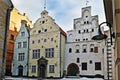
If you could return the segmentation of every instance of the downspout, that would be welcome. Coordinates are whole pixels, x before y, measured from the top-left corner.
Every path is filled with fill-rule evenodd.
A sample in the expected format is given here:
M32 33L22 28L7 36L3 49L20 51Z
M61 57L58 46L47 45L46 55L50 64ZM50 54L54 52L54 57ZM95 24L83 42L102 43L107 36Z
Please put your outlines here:
M4 43L3 54L2 59L3 57L2 62L2 72L1 77L4 78L5 77L4 73L5 75L4 71L5 72L4 70L5 66L5 59L7 51L7 40L9 27L10 17L10 13L14 7L11 1L10 0L11 6L11 7L7 9L6 17L5 28L5 32Z

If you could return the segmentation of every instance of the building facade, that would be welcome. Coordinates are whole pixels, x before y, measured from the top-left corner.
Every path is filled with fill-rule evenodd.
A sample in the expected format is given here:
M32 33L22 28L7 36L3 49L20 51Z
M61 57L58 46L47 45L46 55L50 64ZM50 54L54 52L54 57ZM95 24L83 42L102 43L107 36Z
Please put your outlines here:
M0 68L0 78L1 80L4 76L4 75L5 70L4 72L5 65L4 67L5 63L5 58L7 46L7 37L9 26L10 13L13 8L13 4L12 4L11 0L0 0L0 65L1 63Z
M119 50L120 44L120 23L119 25L120 19L120 0L104 0L104 5L106 17L106 21L110 23L112 27L112 31L115 32L115 44L113 45L112 46L114 50L114 53L111 54L113 54L112 65L113 65L112 68L112 80L120 80L120 48Z
M8 35L8 41L7 48L6 61L6 67L5 65L6 71L5 69L6 75L10 76L11 74L12 62L13 58L14 46L14 42L18 33L16 28L13 30L9 30Z
M23 14L19 12L16 8L13 8L12 12L11 10L10 21L10 25L9 30L14 30L14 27L18 28L17 29L18 32L20 29L21 24L21 20L26 20L27 21L27 25L28 23L31 28L33 26L32 21L28 18L30 17L27 17L26 13L23 13Z
M8 39L7 44L8 42L7 47L6 62L6 68L5 66L6 70L7 71L5 71L7 76L11 75L11 67L13 58L14 48L11 47L14 47L14 41L16 37L17 34L15 33L18 32L20 30L21 22L21 20L26 20L29 25L28 26L32 27L32 23L28 17L27 17L25 13L23 14L22 14L15 8L13 8L12 12L11 10L10 19L10 23L9 28ZM14 37L14 40L11 39Z
M29 27L27 25L27 21L23 20L21 22L21 26L20 31L19 31L15 41L14 50L14 56L12 66L12 76L28 76L28 68L29 54L29 37L30 39L29 31Z
M50 77L62 77L62 74L64 70L64 54L66 33L56 24L53 18L49 16L47 11L45 10L44 9L41 13L41 17L35 22L34 26L30 32L30 47L29 64L29 76L31 77L35 76L33 77L39 77L43 78Z
M99 75L102 77L103 77L105 73L104 72L104 45L104 41L101 40L97 41L92 40L92 37L98 34L98 17L97 15L93 16L91 14L91 7L89 6L87 7L82 8L82 16L83 17L74 19L74 29L69 31L67 31L67 37L65 53L65 66L66 74L69 76L75 76L79 75L82 76L93 77Z

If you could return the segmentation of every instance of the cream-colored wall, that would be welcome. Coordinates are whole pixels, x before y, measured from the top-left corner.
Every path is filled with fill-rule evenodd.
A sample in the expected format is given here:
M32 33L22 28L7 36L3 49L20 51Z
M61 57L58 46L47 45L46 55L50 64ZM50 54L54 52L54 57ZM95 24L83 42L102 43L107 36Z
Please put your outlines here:
M11 15L10 20L10 27L9 28L10 30L14 30L14 27L18 28L17 29L18 32L21 26L21 20L26 20L28 22L26 23L30 25L31 28L33 26L31 21L26 15L25 13L25 15L20 13L15 7L11 12L11 13L10 17Z
M46 77L51 77L51 76L55 77L59 77L60 75L59 76L60 72L59 69L60 67L59 62L60 58L59 54L60 56L60 52L62 53L62 59L63 59L65 41L64 43L65 39L65 37L61 36L61 51L60 51L60 29L58 25L54 22L54 19L53 19L49 16L47 14L45 15L41 15L41 19L40 17L35 23L34 26L30 32L30 48L29 63L29 76L33 76L33 75L37 77L38 77L38 72L34 73L31 73L31 69L32 67L30 66L35 65L37 66L37 69L38 69L37 60L39 59L32 59L32 51L35 49L40 49L40 59L43 55L44 58L48 60L47 68L46 73ZM52 58L46 58L45 55L45 49L48 48L54 48L54 57ZM53 73L49 73L49 65L55 65L55 72ZM62 62L62 70L63 70L64 63ZM34 39L35 43L33 45L32 42ZM44 43L44 39L47 39L46 43L45 41ZM47 32L46 32L43 30L47 29ZM42 21L45 21L45 23L42 23ZM41 31L39 34L38 31L41 30ZM51 38L53 38L53 41L51 41ZM40 40L40 43L38 43L38 40ZM42 14L44 12L43 10ZM63 61L65 60L63 60L61 60ZM35 70L37 71L39 70ZM45 12L46 14L46 11Z
M114 0L114 12L115 12L114 16L115 20L114 21L115 25L114 25L116 29L116 35L117 33L116 40L116 47L117 53L115 54L116 56L117 61L115 67L116 65L117 70L116 68L116 80L120 80L120 64L119 66L120 62L120 48L119 50L120 46L120 0Z
M65 63L65 55L64 57L65 53L65 45L66 37L65 36L61 34L61 59L62 57L61 62L61 72L63 75L63 71L66 69L64 69Z

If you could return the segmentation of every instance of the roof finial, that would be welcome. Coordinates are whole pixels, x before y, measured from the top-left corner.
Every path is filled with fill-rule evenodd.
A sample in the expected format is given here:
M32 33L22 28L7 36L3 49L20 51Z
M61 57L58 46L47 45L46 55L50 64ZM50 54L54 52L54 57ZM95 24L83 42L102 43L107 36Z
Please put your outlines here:
M86 1L86 7L88 5L89 1L87 0Z
M46 0L45 0L44 7L44 11L46 8Z

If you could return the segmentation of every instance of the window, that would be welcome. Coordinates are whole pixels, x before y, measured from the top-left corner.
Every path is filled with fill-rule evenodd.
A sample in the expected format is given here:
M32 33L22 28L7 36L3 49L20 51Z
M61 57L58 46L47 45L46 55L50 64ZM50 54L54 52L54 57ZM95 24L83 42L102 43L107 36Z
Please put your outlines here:
M93 48L90 48L90 52L93 52Z
M24 61L25 55L24 53L18 53L18 61Z
M86 49L83 49L83 53L86 53L87 52Z
M42 24L46 23L44 22L46 21L42 21Z
M76 62L79 63L80 62L79 59L78 57Z
M94 29L92 29L92 32L94 32Z
M95 62L95 70L101 70L101 62Z
M35 59L41 58L40 57L40 49L35 49L37 50L33 50L32 54L32 58Z
M53 41L53 38L51 38L51 41Z
M88 28L86 31L89 32Z
M85 44L81 47L83 47L83 53L86 53L87 51L87 45Z
M41 33L41 30L39 30L38 33Z
M92 64L92 60L90 60L90 64Z
M78 33L80 34L81 32L79 29Z
M14 34L13 36L11 33L10 40L14 40Z
M44 32L47 32L47 29L45 29Z
M89 24L89 21L87 21L87 24Z
M98 53L98 47L94 47L94 53Z
M53 65L49 65L49 73L54 73L55 71L54 70L55 66Z
M23 48L27 48L27 41L26 41L24 42L23 43Z
M82 70L87 70L87 63L82 63Z
M22 37L25 36L25 32L21 32L21 35Z
M90 52L94 52L94 44L90 44Z
M46 58L50 58L54 57L54 48L48 48L46 49L45 50L45 56Z
M72 49L70 47L69 49L69 53L72 53Z
M33 44L36 42L33 40L32 43Z
M76 49L76 53L79 53L79 49Z
M18 42L18 48L21 48L21 42Z
M44 39L44 42L48 41L46 40L48 39Z
M84 32L86 31L85 29Z
M34 65L32 65L32 70L31 71L32 73L36 73L36 66Z
M86 22L83 23L86 24Z
M38 43L40 43L40 40L38 40Z

